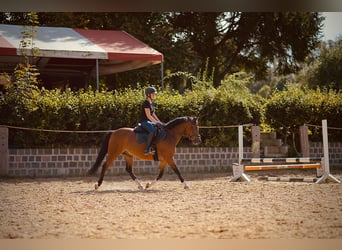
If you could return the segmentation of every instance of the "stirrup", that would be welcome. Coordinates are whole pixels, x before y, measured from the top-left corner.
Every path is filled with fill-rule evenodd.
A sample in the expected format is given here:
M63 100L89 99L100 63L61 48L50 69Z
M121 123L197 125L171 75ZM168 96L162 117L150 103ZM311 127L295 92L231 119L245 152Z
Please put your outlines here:
M144 153L145 155L152 154L156 153L155 152L155 150L151 147L150 147L146 149L145 148Z

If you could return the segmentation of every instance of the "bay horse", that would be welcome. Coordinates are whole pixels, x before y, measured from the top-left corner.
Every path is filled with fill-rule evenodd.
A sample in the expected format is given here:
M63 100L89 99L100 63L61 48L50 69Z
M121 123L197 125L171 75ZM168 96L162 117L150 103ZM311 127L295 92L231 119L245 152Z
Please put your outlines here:
M112 163L118 156L123 155L126 162L126 170L131 177L136 183L139 189L144 189L144 188L133 172L133 157L134 157L144 160L154 160L153 155L144 155L145 144L139 143L136 139L136 134L132 128L120 128L107 134L103 141L98 155L96 161L92 167L88 170L87 175L90 176L95 174L99 168L105 156L107 155L107 159L102 166L102 170L99 178L95 186L96 191L100 187L103 181L106 170L110 167ZM159 173L155 180L146 184L146 189L150 187L162 178L166 166L169 165L178 177L185 189L189 188L176 165L173 158L177 145L183 136L188 137L192 143L192 144L197 145L201 143L201 137L199 133L198 121L197 117L184 116L186 117L179 117L165 124L164 128L166 132L166 136L155 146L158 154L159 166Z

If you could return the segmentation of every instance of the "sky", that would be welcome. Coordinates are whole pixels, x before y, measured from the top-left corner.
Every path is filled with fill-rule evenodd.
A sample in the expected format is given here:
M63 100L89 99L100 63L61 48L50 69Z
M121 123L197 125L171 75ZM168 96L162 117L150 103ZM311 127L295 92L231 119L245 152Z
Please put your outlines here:
M323 40L327 41L328 40L336 40L340 35L342 38L342 12L323 12L322 15L326 18L324 22L323 32L324 38L323 36Z

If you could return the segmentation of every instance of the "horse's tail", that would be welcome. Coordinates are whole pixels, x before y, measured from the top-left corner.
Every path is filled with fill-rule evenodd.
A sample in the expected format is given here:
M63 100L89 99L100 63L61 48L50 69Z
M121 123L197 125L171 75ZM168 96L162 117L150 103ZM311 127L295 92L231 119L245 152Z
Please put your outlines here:
M102 142L102 144L99 152L95 163L94 164L91 168L92 169L88 170L87 175L90 176L96 173L100 166L102 162L102 161L106 155L108 150L108 145L110 137L112 133L107 133L109 134L106 134Z

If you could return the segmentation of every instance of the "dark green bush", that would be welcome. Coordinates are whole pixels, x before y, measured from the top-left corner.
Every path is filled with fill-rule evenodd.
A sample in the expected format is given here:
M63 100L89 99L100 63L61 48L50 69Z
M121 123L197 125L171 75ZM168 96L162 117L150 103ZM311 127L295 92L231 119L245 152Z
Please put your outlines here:
M200 111L200 115L203 125L212 126L221 126L247 124L249 123L260 124L262 113L262 99L258 96L251 94L247 85L251 79L244 74L232 74L224 80L219 88L210 90L203 101L203 105ZM237 138L237 128L226 128L222 129L212 129L203 131L206 146L214 146L218 145L225 146L237 146L238 139ZM251 137L249 136L246 141L250 141Z
M126 89L121 91L103 92L94 91L90 89L76 92L55 90L49 90L34 88L27 94L18 94L18 87L10 87L0 100L1 124L43 129L80 131L109 130L124 127L134 127L138 123L141 103L144 99L144 88L132 89ZM168 91L160 92L157 96L157 114L162 121L166 122L180 116L198 116L201 126L214 125L235 125L245 123L260 123L261 111L261 101L244 89L235 89L235 85L240 83L241 79L227 79L221 87L217 89L206 86L194 86L193 91L187 91L182 95L177 92ZM10 129L10 147L45 147L57 145L62 146L83 146L98 145L103 135L98 133L82 134L70 133L35 132ZM237 130L200 129L205 146L223 146L236 145Z
M294 133L298 133L298 128L305 123L321 125L321 119L327 119L329 127L341 127L342 113L342 94L333 90L327 91L304 89L294 86L288 86L286 90L273 93L268 100L250 93L249 88L250 78L241 72L227 77L217 89L208 84L198 83L194 85L192 91L188 90L181 94L175 91L159 91L156 101L157 107L157 114L162 121L166 122L180 116L195 116L199 117L200 126L218 126L235 125L251 123L259 125L261 121L283 135L285 139ZM33 86L14 85L6 90L5 94L0 97L0 124L40 129L78 131L99 131L116 129L122 127L133 127L137 125L139 118L141 104L144 99L144 88L128 89L117 91L95 91L90 89L74 92L70 90L65 91L40 89ZM103 137L103 133L59 133L10 129L10 147L96 146ZM237 128L230 128L218 129L200 129L203 142L203 146L237 146ZM329 130L329 141L342 141L341 130ZM310 140L321 140L320 128L310 127L311 133ZM245 141L250 141L250 135L246 133Z
M326 90L322 91L319 89L315 90L309 89L304 89L290 84L285 91L276 91L267 101L265 107L265 122L273 128L287 137L294 133L297 133L300 126L304 124L311 124L321 126L321 121L327 118L329 127L341 127L342 115L342 93L332 90ZM311 133L310 140L322 141L321 128L310 127ZM342 134L340 130L329 130L329 141L342 141Z

